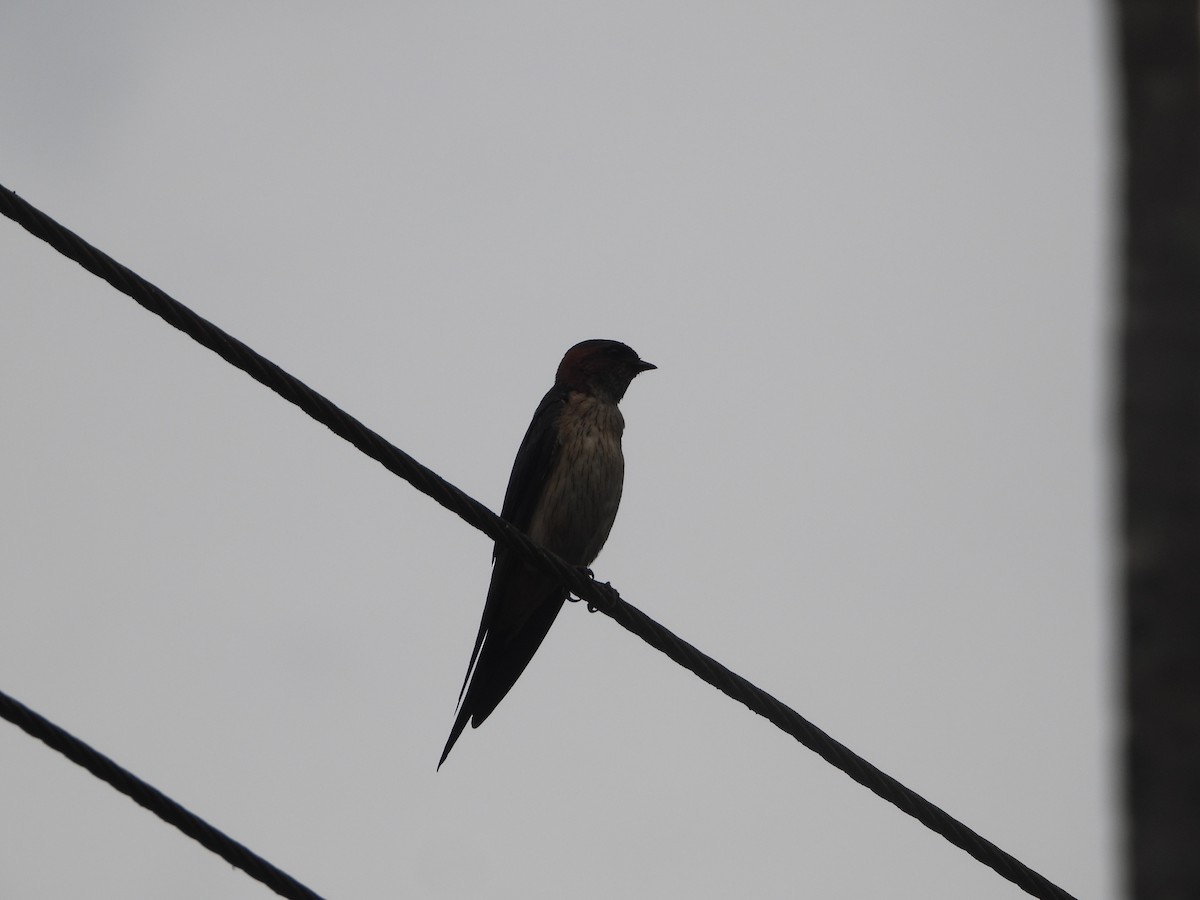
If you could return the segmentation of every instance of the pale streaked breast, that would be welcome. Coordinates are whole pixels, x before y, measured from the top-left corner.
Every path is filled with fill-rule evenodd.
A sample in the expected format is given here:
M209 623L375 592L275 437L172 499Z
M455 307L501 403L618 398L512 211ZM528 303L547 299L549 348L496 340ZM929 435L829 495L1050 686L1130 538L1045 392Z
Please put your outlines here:
M589 565L605 543L615 519L622 492L624 465L621 444L624 420L617 406L578 392L572 392L559 419L559 446L556 464L548 479L530 526L530 537L575 565Z

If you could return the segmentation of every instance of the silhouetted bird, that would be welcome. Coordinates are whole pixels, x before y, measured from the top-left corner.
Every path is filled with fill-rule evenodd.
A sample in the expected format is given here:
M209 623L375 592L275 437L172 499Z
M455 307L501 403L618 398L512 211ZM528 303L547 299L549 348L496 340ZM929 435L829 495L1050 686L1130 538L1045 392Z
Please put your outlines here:
M515 459L501 515L535 542L577 566L589 566L603 546L614 522L622 492L624 465L621 443L624 421L617 406L635 376L657 367L640 359L630 347L612 340L587 340L568 350L558 368L555 383L537 408ZM477 728L512 688L547 634L569 592L546 574L526 565L499 543L494 551L494 566L482 619L460 698L457 716L438 765L443 763L469 720Z

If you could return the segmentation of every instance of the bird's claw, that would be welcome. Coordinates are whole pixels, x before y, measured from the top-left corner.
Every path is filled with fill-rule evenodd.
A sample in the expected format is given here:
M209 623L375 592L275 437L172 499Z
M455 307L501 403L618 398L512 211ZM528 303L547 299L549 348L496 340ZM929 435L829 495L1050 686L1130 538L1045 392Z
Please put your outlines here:
M577 566L576 570L587 577L590 580L594 582L595 580L594 572L589 568L585 566ZM569 602L579 602L581 598L569 593L567 598ZM589 611L591 608L589 604Z
M609 595L611 602L620 601L620 596L616 589L608 582L600 583L595 581L595 576L593 571L587 567L579 566L578 570L589 578L595 585L600 590ZM595 613L599 609L590 602L586 604L589 613ZM569 594L567 599L571 602L579 602L582 598L575 596Z

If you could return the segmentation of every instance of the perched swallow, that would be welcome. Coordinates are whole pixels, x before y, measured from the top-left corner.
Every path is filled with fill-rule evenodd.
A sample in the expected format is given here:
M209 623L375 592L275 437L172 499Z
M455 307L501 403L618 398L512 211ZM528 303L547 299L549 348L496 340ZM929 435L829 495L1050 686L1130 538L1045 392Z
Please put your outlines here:
M621 440L625 422L617 406L635 375L655 368L622 342L595 339L582 342L568 350L558 368L554 385L538 405L515 459L501 515L537 543L575 565L588 566L602 549L615 519L622 492L624 467ZM515 683L542 642L569 593L545 573L529 567L499 543L493 553L493 571L480 627L459 699L458 713L438 766L444 762L469 720L474 728L482 724Z

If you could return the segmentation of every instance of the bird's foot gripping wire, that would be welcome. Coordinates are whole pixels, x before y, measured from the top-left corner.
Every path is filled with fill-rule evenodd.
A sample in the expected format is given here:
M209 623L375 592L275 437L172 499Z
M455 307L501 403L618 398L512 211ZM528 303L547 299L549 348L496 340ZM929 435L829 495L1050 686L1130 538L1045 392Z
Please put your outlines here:
M592 570L587 567L578 567L579 571L586 575L595 585L599 590L608 595L610 603L614 603L620 600L620 596L616 589L608 582L600 583L595 580L595 576ZM594 613L599 610L590 601L587 605L588 613ZM571 602L579 602L582 598L568 594L568 600Z

